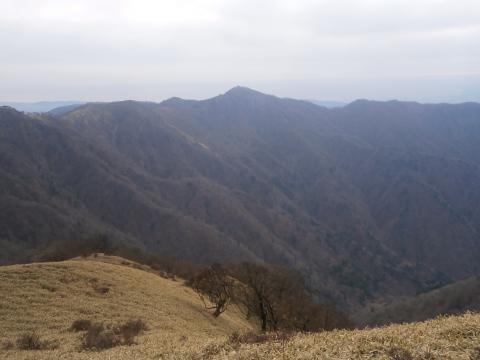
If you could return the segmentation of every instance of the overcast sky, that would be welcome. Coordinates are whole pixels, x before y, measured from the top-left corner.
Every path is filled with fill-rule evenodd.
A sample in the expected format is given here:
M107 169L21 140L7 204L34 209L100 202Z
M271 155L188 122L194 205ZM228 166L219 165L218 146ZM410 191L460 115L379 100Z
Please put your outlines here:
M0 0L0 101L76 100L101 101L130 99L159 101L172 96L188 98L207 98L223 92L236 85L242 85L275 95L309 99L349 101L358 98L416 100L426 102L480 101L480 0L156 0Z

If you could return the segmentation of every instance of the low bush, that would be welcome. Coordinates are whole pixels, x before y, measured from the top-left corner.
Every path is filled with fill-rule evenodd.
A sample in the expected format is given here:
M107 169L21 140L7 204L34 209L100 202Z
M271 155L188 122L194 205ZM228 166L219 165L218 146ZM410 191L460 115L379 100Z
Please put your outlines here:
M131 345L135 343L134 338L147 329L145 322L139 319L137 320L131 320L119 325L107 327L103 324L90 324L83 338L81 347L85 350L98 350L96 351L107 349L121 345ZM82 322L78 325L80 326L86 324Z
M43 283L41 284L40 285L41 288L46 290L50 292L54 292L58 289L56 287L48 284Z
M140 319L135 320L131 320L121 325L116 327L114 330L115 333L123 338L123 344L129 345L134 343L134 338L147 329L146 323Z
M27 333L20 335L17 339L16 344L18 349L23 350L49 350L54 349L58 347L58 342L54 341L41 340L40 336L33 332L31 333Z
M4 341L2 344L1 349L4 350L12 350L14 347L14 343L10 341Z
M74 332L87 331L91 328L92 324L93 323L89 320L83 319L78 319L80 320L75 320L72 324L69 330Z
M107 286L94 286L94 289L97 294L105 295L106 294L110 291L110 288Z
M120 339L112 330L105 328L103 324L92 324L83 337L82 346L83 349L92 350L99 350L108 349L120 345Z

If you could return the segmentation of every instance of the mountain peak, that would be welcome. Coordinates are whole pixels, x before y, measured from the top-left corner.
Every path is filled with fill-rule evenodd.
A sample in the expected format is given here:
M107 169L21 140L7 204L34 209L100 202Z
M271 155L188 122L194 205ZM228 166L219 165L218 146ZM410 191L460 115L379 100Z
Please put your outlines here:
M247 87L239 86L235 86L224 94L224 96L236 96L234 97L243 96L267 96L267 95L255 90L251 89Z

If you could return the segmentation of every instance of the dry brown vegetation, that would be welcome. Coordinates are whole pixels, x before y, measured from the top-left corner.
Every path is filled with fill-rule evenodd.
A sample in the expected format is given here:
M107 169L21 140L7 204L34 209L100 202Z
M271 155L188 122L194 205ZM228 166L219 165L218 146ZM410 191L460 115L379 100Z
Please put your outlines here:
M231 304L235 304L245 315L247 319L255 319L259 322L262 332L271 331L315 331L354 328L353 324L348 317L331 306L317 303L305 287L303 278L300 274L290 269L269 264L264 264L243 262L235 265L228 265L214 264L200 270L186 283L197 292L204 303L206 309L212 310L212 316L219 317Z
M1 359L162 359L211 360L298 359L340 360L361 359L397 360L479 360L480 315L471 312L461 316L443 317L425 322L362 330L339 330L317 333L256 333L257 328L246 321L234 305L216 319L207 311L196 293L179 281L162 278L146 268L140 269L133 263L120 258L99 256L69 261L0 267L0 319ZM24 334L36 334L40 342L59 345L56 349L19 350L18 341ZM114 346L83 348L89 331L116 335L109 344ZM105 293L95 292L95 286L105 286L110 290Z
M0 267L0 317L2 325L0 329L0 359L103 359L108 358L133 359L153 358L160 354L173 351L180 343L189 348L199 347L212 339L225 339L235 331L249 331L254 328L234 307L217 318L212 317L194 291L184 285L182 281L175 281L158 276L152 269L117 257L99 256L53 263L38 263ZM95 324L102 324L105 333L122 334L113 342L120 342L114 347L101 351L84 350L86 331ZM41 341L59 344L57 349L35 351L18 349L17 340L21 335L35 333ZM145 331L139 331L139 336L131 337L140 328L144 330L143 322L149 328ZM100 287L109 288L106 293L95 291Z
M190 359L200 359L254 360L267 359L304 360L310 359L323 360L354 360L361 359L374 360L475 360L479 359L478 345L480 341L480 315L471 313L460 316L443 317L420 323L405 324L364 330L342 330L310 334L298 334L289 340L278 339L274 338L268 341L249 342L238 345L227 342L220 345L211 345L204 348L200 357L186 357Z
M119 325L106 326L102 323L97 323L91 324L83 323L86 332L83 337L82 340L81 348L85 350L95 350L97 351L112 348L121 345L131 345L135 344L135 338L148 329L144 321L139 319L137 320L131 320Z
M17 338L16 343L17 349L22 350L43 350L54 349L58 347L58 343L55 340L51 341L46 341L41 339L39 335L34 332L26 333L21 335ZM12 348L14 346L9 346Z

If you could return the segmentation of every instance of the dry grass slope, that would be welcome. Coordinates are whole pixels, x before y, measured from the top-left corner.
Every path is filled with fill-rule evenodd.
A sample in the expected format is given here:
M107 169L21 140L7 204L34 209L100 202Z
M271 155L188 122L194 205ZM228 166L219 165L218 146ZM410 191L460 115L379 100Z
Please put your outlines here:
M38 263L0 267L0 345L15 341L23 333L36 332L42 339L58 341L59 347L54 350L36 351L0 350L0 359L149 359L162 357L163 353L170 353L181 344L188 348L194 348L202 345L209 338L224 338L233 332L252 329L250 325L234 308L215 320L205 309L197 294L181 282L165 279L131 262L119 258L99 256L98 258L78 259L54 263ZM100 352L80 351L81 334L67 330L79 318L107 324L116 324L133 319L143 319L150 329L137 338L137 345L118 347Z
M442 317L437 319L420 323L404 324L366 330L324 332L316 334L299 334L287 342L277 341L256 345L249 344L234 348L226 343L216 348L211 347L203 352L206 355L213 352L214 356L204 356L204 358L214 359L257 360L261 359L304 360L310 359L323 360L347 360L364 359L399 360L476 360L480 359L480 353L477 348L480 344L480 315L471 313L460 316ZM402 353L407 355L400 357Z
M61 262L0 267L0 342L13 341L25 331L36 331L44 341L58 341L59 347L54 350L0 350L0 359L134 359L239 360L274 359L291 360L295 359L341 360L368 359L393 360L478 360L480 352L476 350L480 344L480 314L470 313L461 316L441 317L430 321L363 330L329 332L314 334L302 334L257 344L233 342L228 340L227 335L235 331L247 331L253 328L233 309L216 319L206 312L196 294L180 282L164 279L150 272L148 268L137 269L138 265L119 258L102 256L97 258L81 259ZM74 320L85 319L113 324L136 318L145 320L150 329L136 339L137 343L131 346L121 346L99 352L91 351L81 351L79 333L67 331Z

